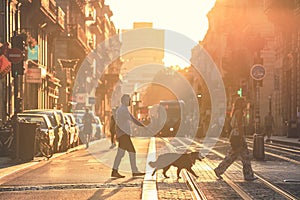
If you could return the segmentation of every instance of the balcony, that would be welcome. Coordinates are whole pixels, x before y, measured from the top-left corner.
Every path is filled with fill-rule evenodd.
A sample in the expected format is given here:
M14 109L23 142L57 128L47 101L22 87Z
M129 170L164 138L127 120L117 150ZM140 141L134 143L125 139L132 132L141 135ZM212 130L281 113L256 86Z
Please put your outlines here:
M294 13L296 17L300 17L300 2L299 2L294 10Z
M71 38L78 40L82 47L83 46L86 50L87 46L87 39L86 34L85 32L79 24L69 24L68 27L68 36Z
M102 34L101 25L101 21L99 17L96 17L96 22L93 23L89 25L89 28L92 33L97 34Z
M57 10L56 1L54 0L40 0L40 8L44 14L50 18L54 23L56 23L57 17Z
M63 29L65 29L65 14L61 7L58 7L57 12L57 24Z

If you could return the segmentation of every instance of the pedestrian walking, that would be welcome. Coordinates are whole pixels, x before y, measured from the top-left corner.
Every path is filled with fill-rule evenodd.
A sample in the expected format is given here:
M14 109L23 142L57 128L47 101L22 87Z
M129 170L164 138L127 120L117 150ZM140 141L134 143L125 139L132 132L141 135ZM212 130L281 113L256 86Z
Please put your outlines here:
M89 110L90 109L86 108L85 113L83 116L82 120L83 124L83 128L84 138L86 144L86 148L90 147L89 146L89 142L91 138L92 132L92 128L93 116L90 112L89 114Z
M139 172L136 163L136 151L133 144L131 140L131 133L130 122L132 122L139 126L144 126L144 125L132 116L128 109L128 106L130 106L131 99L129 95L128 94L124 94L121 98L121 106L119 106L116 112L116 135L118 142L118 148L117 153L115 158L111 175L113 177L119 178L123 178L126 177L120 174L119 175L118 169L121 161L124 156L126 150L129 154L130 162L132 172L132 176L140 176L145 175L145 173Z
M244 110L246 106L246 104L244 98L239 98L235 101L232 113L232 118L231 122L232 130L237 130L233 132L237 132L240 139L239 141L235 141L231 140L231 149L223 160L214 171L217 177L221 179L222 178L221 176L234 161L238 158L240 158L242 162L243 166L243 175L245 180L250 181L257 179L254 175L252 168L251 163L250 155L248 150L245 135L245 115Z
M116 113L116 109L115 107L112 111L112 113L110 121L110 128L111 144L110 149L114 148L116 145L115 137L116 135L116 125L115 121Z
M274 119L270 111L265 117L264 119L265 131L265 136L267 136L266 142L269 142L272 134L274 125L275 123L274 124Z

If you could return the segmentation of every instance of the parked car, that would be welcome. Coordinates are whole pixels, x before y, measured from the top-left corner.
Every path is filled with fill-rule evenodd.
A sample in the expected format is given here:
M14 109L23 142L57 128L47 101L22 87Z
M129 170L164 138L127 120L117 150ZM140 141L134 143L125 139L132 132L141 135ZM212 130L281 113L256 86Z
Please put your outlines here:
M94 123L93 123L96 129L95 138L97 139L99 139L105 136L104 135L103 125L99 117L97 116L95 116L94 119Z
M52 148L53 150L54 146L55 136L54 130L52 126L51 122L48 116L44 114L40 114L22 113L18 113L17 115L20 120L23 120L27 122L33 123L37 123L42 131L48 136L49 140L49 144ZM37 149L36 147L35 149Z
M46 114L49 118L51 122L52 128L53 126L55 136L53 152L59 152L61 148L62 144L63 134L64 134L61 122L60 121L60 117L56 111L52 109L34 109L32 110L24 110L23 113L30 113L35 114L33 113L40 114Z
M69 128L70 132L69 130L70 146L73 147L78 146L79 144L79 129L74 116L72 113L64 113L64 115L66 119L67 124L68 124Z
M63 131L63 135L62 142L61 146L59 150L62 152L67 151L70 147L70 141L69 137L70 133L68 132L70 131L68 125L66 123L63 111L61 110L55 110L59 116L59 119L62 126Z

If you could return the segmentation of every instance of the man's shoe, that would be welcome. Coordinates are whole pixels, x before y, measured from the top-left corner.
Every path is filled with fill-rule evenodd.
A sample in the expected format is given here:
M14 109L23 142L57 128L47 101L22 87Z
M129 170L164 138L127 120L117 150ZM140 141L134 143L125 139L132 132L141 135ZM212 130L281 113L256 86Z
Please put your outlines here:
M111 177L119 178L123 178L126 177L122 175L117 172L119 171L113 170L111 174Z
M146 174L142 172L135 172L133 173L132 174L133 177L140 176L144 176Z
M221 175L215 170L217 169L214 169L215 174L218 178L219 179L223 179Z

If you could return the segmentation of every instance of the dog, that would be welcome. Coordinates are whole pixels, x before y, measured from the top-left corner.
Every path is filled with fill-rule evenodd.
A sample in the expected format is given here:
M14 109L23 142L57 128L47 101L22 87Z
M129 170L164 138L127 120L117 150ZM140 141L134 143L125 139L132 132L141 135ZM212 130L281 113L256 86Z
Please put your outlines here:
M163 169L163 174L165 178L169 178L166 174L166 173L172 165L173 166L177 167L177 177L180 178L180 173L182 169L185 169L195 176L197 179L198 177L194 171L192 170L192 166L195 164L196 160L202 161L200 160L204 157L200 156L199 152L193 152L189 153L180 154L176 153L169 153L163 154L158 156L157 160L153 162L151 161L148 163L154 170L152 174L152 177L158 169Z

